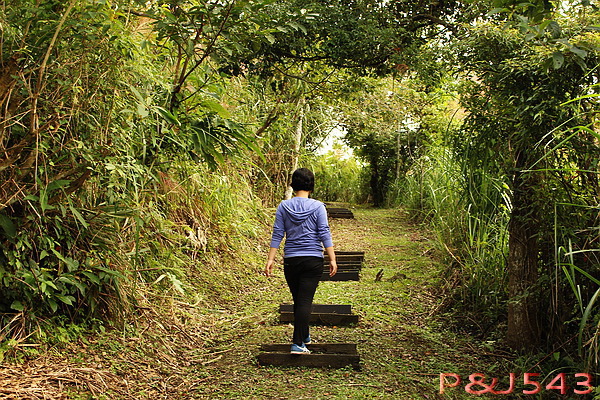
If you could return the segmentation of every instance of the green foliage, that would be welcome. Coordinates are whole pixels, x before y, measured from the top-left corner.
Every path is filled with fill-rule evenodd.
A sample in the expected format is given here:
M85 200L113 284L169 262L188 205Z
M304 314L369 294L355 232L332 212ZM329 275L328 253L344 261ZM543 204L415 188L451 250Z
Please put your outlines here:
M112 244L116 239L114 222L120 209L75 195L90 179L103 158L109 153L108 132L123 120L110 114L114 103L114 91L132 54L133 43L121 15L103 4L72 2L66 5L50 2L9 3L3 8L2 25L9 27L3 41L1 82L3 121L0 131L0 143L4 156L0 170L0 212L3 228L0 232L0 311L3 323L8 323L13 312L39 316L60 313L74 318L107 312L108 298L118 296L120 274L111 262Z
M60 309L61 313L82 312L96 312L99 306L106 305L103 299L98 297L99 292L114 293L118 292L118 285L116 281L122 275L113 269L107 256L110 244L116 237L110 227L110 219L105 211L78 210L70 201L66 204L48 205L44 200L29 196L28 205L22 212L30 216L22 220L11 218L16 221L11 223L15 232L1 243L0 263L2 267L0 271L0 313L5 313L29 311L44 313L55 313ZM10 220L9 216L4 215L4 220Z
M364 203L366 199L363 178L363 166L352 156L344 155L341 149L335 149L325 154L315 156L312 160L308 161L308 167L314 172L317 183L315 188L314 197L322 201L331 202L360 203Z
M164 166L184 155L203 160L214 169L226 162L226 157L250 148L260 158L260 152L245 126L235 121L220 99L225 89L224 82L204 61L194 70L186 69L186 82L205 82L186 103L187 109L168 110L171 86L164 72L174 70L165 36L156 36L145 24L152 15L139 19L129 7L147 7L146 3L73 2L66 4L51 2L8 2L0 15L3 32L0 77L2 100L2 123L0 127L0 147L3 155L0 166L0 311L3 325L12 320L12 315L23 313L31 330L37 317L56 314L67 315L74 320L95 315L113 318L126 314L130 300L136 297L140 279L154 281L158 287L166 282L180 293L183 286L181 270L161 265L156 276L140 270L158 267L142 265L144 251L142 235L152 234L148 211L155 203L147 193L155 191ZM172 261L179 257L175 252L160 250L165 243L158 241L153 243L161 261ZM227 19L222 8L211 11L215 21ZM172 35L186 23L179 20L173 26ZM156 38L164 43L157 47L148 46ZM164 24L156 29L168 29Z
M402 65L411 64L411 55L426 39L444 35L449 30L455 29L460 21L467 20L473 17L468 5L454 1L435 3L423 3L408 1L383 2L371 0L348 1L295 0L283 3L279 11L283 14L300 10L307 15L311 14L317 17L304 22L305 28L287 35L285 41L278 41L267 47L265 51L267 60L280 61L289 60L323 62L336 68L349 68L360 74L392 74L402 69Z
M492 330L497 323L505 318L507 294L507 276L504 264L507 253L507 223L510 204L506 204L508 188L492 176L481 171L470 171L464 160L455 157L451 149L439 143L429 147L427 153L414 164L404 178L397 185L396 201L411 212L412 218L417 222L426 222L434 234L439 251L448 255L448 266L445 270L442 286L448 295L456 301L453 308L477 320L478 326L463 322L462 327L477 332ZM486 208L482 209L483 199L489 199ZM501 201L490 201L496 197Z
M411 167L423 154L426 144L434 137L442 136L448 125L448 109L444 101L446 96L440 92L423 86L418 78L407 77L401 80L385 80L359 94L344 107L344 126L347 130L345 140L366 163L370 173L369 182L372 199L375 206L393 203L393 186L401 182Z
M234 295L242 284L236 276L251 271L219 269L221 259L255 257L266 218L262 206L278 202L297 158L310 164L320 181L315 195L325 201L363 202L367 182L376 205L403 204L435 229L440 249L449 254L448 284L463 309L483 317L479 323L486 327L503 319L508 298L506 264L510 218L529 228L540 278L531 289L539 292L537 308L553 310L545 326L558 327L551 337L564 336L563 323L578 317L580 343L592 339L588 355L596 355L599 259L596 253L598 188L598 39L596 10L586 7L571 8L566 3L495 1L493 12L470 25L484 3L394 1L246 0L225 2L173 1L5 1L0 14L2 45L0 62L0 313L3 338L17 338L0 349L11 353L43 317L58 314L68 316L69 323L84 318L126 316L133 303L198 296L206 301ZM341 124L347 129L346 141L365 164L333 154L312 155L333 128ZM460 107L450 96L456 89L446 74L452 65L462 81ZM70 341L74 329L65 323L56 335ZM302 127L300 150L291 145ZM455 34L462 34L455 47L447 46ZM465 123L455 132L455 114ZM552 11L562 7L564 17Z
M588 249L593 236L587 228L593 224L589 206L597 202L597 170L598 150L594 135L576 128L580 126L590 126L592 114L578 111L570 101L585 93L594 81L595 70L585 66L598 64L597 38L581 30L587 21L566 21L561 36L549 39L525 37L522 30L485 23L479 25L462 43L458 50L460 61L477 79L467 80L462 90L462 103L469 113L454 145L458 156L465 164L469 176L465 192L472 200L476 215L483 216L482 222L495 219L500 205L504 202L510 213L509 235L511 244L506 263L514 283L528 279L526 293L513 294L511 300L526 303L529 308L552 309L552 314L538 315L540 327L562 326L565 313L570 312L568 302L551 302L544 299L565 295L565 282L560 278L556 248L567 242L576 243L575 248ZM586 270L597 271L597 260L586 259ZM498 243L503 243L504 229L492 233ZM546 335L550 339L564 334L562 327ZM491 182L498 182L488 196L483 195ZM587 104L582 107L590 111L594 106ZM499 257L495 262L504 263Z
M441 250L448 254L447 286L457 302L455 309L478 316L473 331L486 332L504 321L509 300L507 262L510 257L509 236L516 226L529 226L528 237L536 239L536 270L540 277L529 286L527 303L538 309L552 309L538 323L546 329L547 344L577 330L572 321L578 315L585 317L579 325L579 334L591 337L590 354L595 354L596 322L592 320L599 262L593 244L598 183L597 111L592 99L596 96L593 84L597 79L598 53L598 36L587 29L593 17L585 15L580 19L538 23L531 19L519 26L479 23L458 43L454 65L468 74L459 88L466 118L459 131L450 130L431 142L426 151L393 186L391 198L412 210L419 221L427 221L435 230ZM523 301L521 296L509 301ZM456 112L462 119L463 109ZM578 98L578 107L572 107Z

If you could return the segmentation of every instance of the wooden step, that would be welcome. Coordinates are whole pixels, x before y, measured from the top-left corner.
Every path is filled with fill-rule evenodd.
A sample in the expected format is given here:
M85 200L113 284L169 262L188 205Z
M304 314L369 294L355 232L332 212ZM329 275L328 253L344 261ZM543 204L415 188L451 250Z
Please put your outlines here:
M260 347L263 352L258 354L257 359L260 365L283 366L296 366L326 368L341 368L349 366L359 371L360 367L360 357L356 351L356 344L350 344L342 343L338 344L328 343L322 344L312 344L307 346L313 353L309 354L295 355L289 353L290 349L290 344L264 344Z
M345 208L327 207L326 208L328 216L328 217L333 218L354 218L354 216L351 210Z
M354 219L354 218L353 214L328 214L328 218L347 219Z
M340 255L336 254L336 260L338 263L341 262L363 262L364 260L364 255ZM327 260L328 262L329 258L326 254L324 258L326 262Z
M310 317L310 324L314 325L343 326L355 324L358 324L359 320L359 315L352 314L351 305L333 305L313 304L313 306ZM282 304L279 309L280 315L279 321L282 323L291 323L294 321L293 306L292 304Z
M336 263L339 265L353 265L362 266L363 263L361 261L341 260L336 260ZM325 263L329 264L329 260L326 260Z
M337 262L348 261L352 261L363 262L365 257L365 256L364 252L349 252L335 251L336 259ZM325 253L324 252L324 257L325 261L329 261L329 256Z
M339 255L360 255L364 257L364 251L338 251L336 250L335 252L336 256Z
M342 326L355 325L359 323L359 316L354 314L349 314L321 313L311 313L309 321L311 325L336 326ZM281 312L279 319L280 323L293 323L294 319L294 315L293 312Z
M347 354L316 354L298 355L290 354L288 344L288 353L268 352L259 353L257 358L260 365L281 366L307 367L328 368L343 368L349 366L356 370L360 370L360 356L357 354L353 355Z
M362 264L358 263L337 263L338 271L358 270L362 269ZM329 271L329 263L325 263L324 266L325 270Z
M344 304L338 305L322 304L318 304L314 303L312 308L312 312L324 313L352 314L352 306ZM293 304L281 304L279 308L279 312L293 312Z
M361 260L354 260L336 259L336 263L339 265L361 265L363 264ZM329 259L324 259L325 263L329 263Z
M312 354L317 354L321 353L328 354L357 354L357 343L315 343L307 345ZM278 343L276 344L263 344L259 347L261 351L270 352L289 353L290 349L290 344L282 344Z
M329 271L325 270L321 278L321 281L360 281L359 270L357 269L350 269L348 270L338 270L336 274L332 277L329 276Z

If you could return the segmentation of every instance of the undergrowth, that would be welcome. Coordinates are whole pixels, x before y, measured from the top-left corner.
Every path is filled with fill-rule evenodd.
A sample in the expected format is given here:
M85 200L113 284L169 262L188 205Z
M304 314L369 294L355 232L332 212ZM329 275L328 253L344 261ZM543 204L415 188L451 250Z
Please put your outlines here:
M138 328L148 309L181 321L191 318L189 309L217 309L235 300L238 293L244 290L255 271L247 266L254 264L256 255L263 251L259 239L264 238L266 214L260 200L253 194L247 177L229 165L224 165L220 170L212 171L197 163L181 161L172 164L144 185L148 188L134 191L135 202L120 219L107 222L112 232L111 243L106 243L101 252L89 250L86 257L90 264L104 263L108 266L95 275L82 265L73 266L69 271L82 274L96 290L92 292L85 280L77 280L77 275L71 276L75 290L105 304L100 312L72 299L59 301L64 294L54 282L69 282L66 272L42 282L41 288L54 291L54 297L45 297L41 304L34 304L35 298L12 302L12 312L4 309L0 334L0 358L18 360L28 355L33 357L44 348L75 340L85 334L110 327L118 330ZM105 229L99 225L94 232L100 235ZM85 236L80 236L80 242L91 241ZM103 279L110 279L105 286L101 285ZM65 306L59 310L55 303ZM79 309L88 310L82 314Z

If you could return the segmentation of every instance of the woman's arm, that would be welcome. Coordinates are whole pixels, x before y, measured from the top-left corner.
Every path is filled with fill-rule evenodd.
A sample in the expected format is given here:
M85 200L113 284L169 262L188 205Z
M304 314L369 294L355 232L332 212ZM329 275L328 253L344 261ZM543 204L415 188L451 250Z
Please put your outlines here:
M271 239L270 248L279 248L280 244L284 237L285 233L285 228L283 215L283 211L281 205L277 207L273 229Z
M275 262L275 257L278 249L273 247L271 247L269 251L265 268L264 274L268 277L272 276L274 264Z
M322 242L329 257L330 270L329 273L330 276L334 276L337 271L337 264L330 229L328 222L327 214L324 204L319 211L317 218L317 228L319 233L319 237Z
M329 275L330 277L334 276L337 272L337 265L336 258L333 245L329 247L325 248L326 252L329 257L330 270Z
M272 276L275 259L278 249L283 238L285 234L285 230L283 218L283 212L280 204L277 208L276 213L272 234L269 253L268 252L267 260L264 272L265 276L269 277Z

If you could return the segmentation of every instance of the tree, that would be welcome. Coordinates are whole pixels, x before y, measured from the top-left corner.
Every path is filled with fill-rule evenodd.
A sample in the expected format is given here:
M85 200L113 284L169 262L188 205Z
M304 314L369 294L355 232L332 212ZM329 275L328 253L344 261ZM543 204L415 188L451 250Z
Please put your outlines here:
M18 1L4 3L2 17L3 34L0 58L0 102L2 111L0 127L0 289L0 312L31 310L41 313L68 312L75 314L96 311L106 304L97 294L101 291L114 293L117 272L108 267L102 256L96 258L90 255L109 249L106 242L114 238L102 201L87 203L78 196L94 176L102 171L106 158L119 151L120 135L113 133L127 131L130 114L113 112L115 108L128 110L132 103L130 97L120 95L124 82L130 78L130 61L136 46L132 40L131 29L121 14L105 4L75 1L65 2Z
M8 1L3 5L0 20L3 34L0 61L0 238L0 313L24 310L39 314L61 312L75 316L98 310L99 303L107 304L109 298L97 295L117 290L116 278L121 277L109 260L116 250L117 232L125 214L139 227L145 222L131 210L138 208L140 194L147 190L156 190L157 176L175 160L184 158L209 163L214 169L228 155L249 149L261 155L248 129L233 117L222 102L229 66L242 64L248 54L254 54L262 41L270 42L281 29L297 29L283 21L274 21L267 9L272 1L243 1L221 2L175 1L82 2L73 0L65 3L53 1Z
M381 75L393 73L400 64L407 64L416 54L421 45L432 38L445 36L450 32L458 29L460 22L468 20L480 14L474 5L468 6L456 1L416 2L408 0L397 0L384 2L373 0L332 1L328 0L293 0L282 3L280 11L286 13L292 10L319 16L307 22L303 29L293 32L283 41L277 41L264 48L265 59L275 63L285 60L310 61L322 61L336 68L353 70L359 74L368 74L373 73Z
M598 152L594 137L584 132L573 134L573 127L590 125L590 114L582 114L569 101L583 94L594 81L596 72L587 67L598 64L598 36L585 30L588 23L584 21L565 21L564 30L557 29L557 21L547 21L533 29L527 23L515 28L501 27L492 23L480 24L470 32L459 48L460 63L472 77L466 84L462 103L469 113L459 141L459 148L478 155L476 159L471 160L473 167L482 167L507 176L510 184L512 206L509 227L509 253L507 263L509 290L507 343L518 350L541 345L541 331L549 328L540 310L545 310L543 297L554 261L547 252L552 246L554 206L572 196L573 182L566 186L562 170L572 168L598 168L589 164L589 159L596 159ZM597 179L590 180L582 176L577 190L593 199L597 194ZM547 149L556 149L567 140L574 146L587 149L583 155L564 148L547 155ZM583 183L596 182L593 188Z
M343 124L347 131L345 139L349 146L355 149L357 155L367 162L370 175L370 185L372 200L375 206L383 206L386 202L388 191L394 183L402 179L413 163L423 154L423 150L431 135L438 129L432 116L444 114L438 109L439 97L438 92L426 93L419 80L408 77L402 79L389 79L378 81L364 80L366 89L349 97L352 101L345 100L343 108Z

